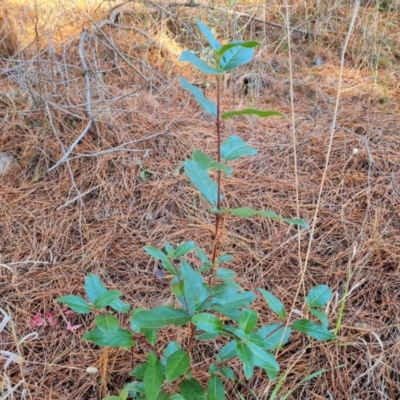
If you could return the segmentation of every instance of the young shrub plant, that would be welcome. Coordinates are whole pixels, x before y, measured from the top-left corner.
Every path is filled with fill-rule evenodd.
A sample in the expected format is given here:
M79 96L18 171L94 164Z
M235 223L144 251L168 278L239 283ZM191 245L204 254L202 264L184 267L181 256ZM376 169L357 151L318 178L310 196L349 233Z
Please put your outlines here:
M154 350L148 352L146 362L135 367L130 374L133 378L116 396L109 396L104 399L125 400L130 396L136 399L159 400L225 400L225 382L235 379L235 370L229 366L232 359L239 359L246 379L252 378L255 368L263 369L271 381L277 378L280 367L273 353L288 342L292 330L305 333L317 340L329 340L335 337L328 329L328 319L322 310L333 294L327 285L319 285L310 290L306 299L305 316L311 314L318 323L306 318L289 321L283 304L271 293L263 289L258 289L268 305L282 322L262 326L258 320L259 314L250 306L256 300L256 293L244 290L235 280L235 273L225 266L234 259L232 255L223 253L219 247L219 236L221 220L230 214L236 217L246 218L261 216L306 228L307 224L301 219L286 219L272 211L256 210L248 207L225 208L221 191L222 178L234 173L230 163L241 157L255 155L257 151L238 136L231 136L222 141L221 128L222 120L241 115L255 115L259 117L284 116L276 111L263 111L251 108L237 111L220 112L220 90L223 74L247 63L252 59L255 47L260 44L255 41L235 41L221 45L202 22L197 21L197 25L208 41L215 56L214 65L210 65L186 49L179 59L190 63L199 70L216 78L216 103L206 98L201 90L180 77L181 86L193 96L201 107L215 118L216 133L215 158L200 150L195 150L192 157L184 162L184 169L190 180L210 205L209 210L215 217L214 243L209 257L194 241L183 242L176 247L166 242L163 250L149 245L143 248L148 254L159 261L165 270L172 274L171 291L175 295L177 307L163 306L150 309L134 309L120 300L121 292L117 290L108 290L96 275L90 273L85 280L85 289L88 301L78 296L68 295L57 299L79 314L94 313L96 327L85 334L82 338L101 346L122 347L128 349L135 345L135 335L144 335ZM193 360L200 353L198 349L201 342L218 339L224 344L209 366L209 380L205 388L195 378ZM173 341L162 348L157 344L157 330L171 326L184 327L182 332L187 332L187 338L180 343ZM122 328L116 313L129 315L129 329ZM201 267L196 269L185 257L189 253L194 253ZM210 175L211 170L216 170L216 182Z

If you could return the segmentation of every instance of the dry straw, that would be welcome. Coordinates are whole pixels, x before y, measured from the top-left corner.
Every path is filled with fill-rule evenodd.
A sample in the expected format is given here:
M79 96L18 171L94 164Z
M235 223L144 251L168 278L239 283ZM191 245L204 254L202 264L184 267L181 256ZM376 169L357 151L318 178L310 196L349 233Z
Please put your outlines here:
M17 161L0 180L0 306L10 310L16 329L16 341L8 323L0 334L0 349L23 357L23 371L16 362L0 367L11 389L23 378L26 386L16 388L15 398L21 398L23 389L31 399L98 399L122 387L131 369L131 354L121 350L100 349L80 341L81 332L66 331L67 321L90 330L90 320L68 315L53 300L68 293L82 294L82 283L86 272L98 273L109 288L118 288L135 307L170 303L166 282L155 278L155 266L141 248L146 244L160 246L167 240L175 244L190 238L211 249L212 220L208 219L204 203L180 172L179 165L196 148L211 149L213 127L195 104L187 101L175 82L178 73L203 84L204 77L178 65L175 52L160 44L160 31L179 47L202 51L193 24L195 16L207 22L210 15L222 23L215 28L220 38L229 37L239 27L238 38L256 38L265 44L245 73L257 74L265 84L243 86L242 75L231 75L224 90L224 105L227 110L252 105L253 99L260 108L291 112L287 49L287 31L207 7L171 7L145 1L131 3L130 12L120 16L120 23L132 30L105 25L100 33L96 27L113 11L96 12L67 6L48 8L39 14L38 37L34 37L34 20L24 6L16 14L31 46L13 63L7 62L18 46L0 59L0 151L11 153ZM311 373L325 367L329 372L298 387L290 399L322 398L392 400L400 397L400 294L400 215L399 62L398 11L385 12L362 6L345 56L339 110L305 277L305 290L317 283L327 283L336 293L328 314L334 327L350 268L352 272L341 329L342 344L310 346L305 353L297 337L278 355L282 370L290 371L280 391L285 394ZM244 117L225 125L225 134L237 132L257 145L259 155L243 161L225 187L229 207L246 203L256 209L271 209L286 217L298 214L310 222L314 214L326 158L338 84L340 54L353 10L350 3L327 1L294 3L291 9L291 26L312 31L312 37L295 37L291 43L297 158L297 184L294 175L293 136L286 121L256 121ZM235 249L234 269L249 289L264 286L278 296L284 304L291 304L300 279L299 258L306 258L308 237L302 237L299 245L295 229L257 219L250 221L229 221L224 238L225 250ZM274 388L262 373L246 385L229 387L229 398L267 398ZM279 12L284 3L267 6L237 4L237 11L285 26ZM32 316L51 312L59 325L37 327L38 338L17 348L18 341L32 331ZM67 150L88 124L87 90L90 88L93 124L71 153L69 163L47 172L62 157ZM197 357L199 380L207 381L204 365L221 343L206 345ZM87 33L83 47L89 75L88 85L78 48L83 26ZM264 323L274 319L260 300L257 306ZM158 93L120 57L115 48L158 89ZM164 331L159 343L175 339L175 331ZM322 56L325 66L311 67L315 57ZM57 35L64 21L68 28L61 41ZM135 364L144 360L145 354L134 352ZM153 172L143 180L140 175L144 167ZM205 88L208 97L213 97L213 86ZM98 369L96 373L85 372L89 366ZM248 181L250 170L256 178Z

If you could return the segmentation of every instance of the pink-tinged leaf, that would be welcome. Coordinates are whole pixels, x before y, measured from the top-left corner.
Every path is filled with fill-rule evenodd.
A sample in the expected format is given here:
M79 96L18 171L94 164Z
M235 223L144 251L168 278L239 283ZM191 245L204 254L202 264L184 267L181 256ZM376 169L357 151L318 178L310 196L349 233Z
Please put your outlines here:
M31 327L34 328L41 326L47 326L47 322L46 321L39 312L32 317L31 323Z
M70 315L74 315L74 312L66 305L64 305L63 310L65 314L65 315L70 316Z
M47 312L46 311L45 316L50 327L56 327L58 326L58 322L57 321L54 317L51 312Z
M81 327L82 327L82 324L77 325L73 325L73 327L69 321L67 321L67 326L66 330L67 330L74 333L75 331Z

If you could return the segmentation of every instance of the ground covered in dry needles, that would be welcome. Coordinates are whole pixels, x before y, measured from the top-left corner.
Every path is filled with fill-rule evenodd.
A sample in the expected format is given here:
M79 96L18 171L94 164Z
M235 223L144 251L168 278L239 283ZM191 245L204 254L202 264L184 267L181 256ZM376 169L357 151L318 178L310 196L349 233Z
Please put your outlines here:
M400 399L400 73L399 10L396 2L363 1L351 35L340 76L341 53L354 9L351 2L318 1L293 1L289 9L291 30L289 47L284 1L268 5L237 2L217 5L201 1L197 7L165 2L128 2L120 7L117 2L25 2L5 1L0 23L19 34L0 49L0 149L2 157L0 185L0 399L98 399L117 392L127 380L133 365L143 361L150 346L142 341L131 351L96 347L80 338L93 324L93 318L72 314L54 299L67 294L84 295L83 280L88 272L97 273L109 288L122 290L124 299L137 308L172 303L168 278L156 278L157 265L143 250L143 246L194 240L209 252L212 245L213 220L205 202L182 173L182 163L196 148L215 153L214 124L179 86L177 76L185 76L214 98L214 81L177 60L182 49L188 48L207 58L207 43L199 40L195 17L215 28L219 40L258 39L262 44L251 64L230 74L224 83L223 104L225 110L252 107L283 111L289 119L239 117L224 124L224 135L237 133L260 150L256 156L236 163L234 176L224 180L223 191L229 207L247 206L275 211L286 217L300 216L316 228L299 233L296 227L259 218L249 220L227 219L223 232L224 250L236 256L231 265L242 285L251 290L262 287L272 291L288 308L301 309L306 291L316 284L328 284L335 293L327 311L332 329L336 325L342 303L345 307L337 341L318 343L296 334L277 355L283 373L287 373L280 396L295 388L289 399ZM241 380L228 385L228 399L268 399L275 385L261 370L247 383L238 364L232 363ZM223 343L210 341L200 345L194 357L196 378L205 383L211 358ZM182 329L163 329L156 349L162 349L171 339L186 344L189 333ZM275 322L276 318L259 298L255 304L263 322ZM323 368L328 371L316 378L300 384L302 379ZM336 96L341 82L339 107L335 112ZM293 305L297 289L301 293Z

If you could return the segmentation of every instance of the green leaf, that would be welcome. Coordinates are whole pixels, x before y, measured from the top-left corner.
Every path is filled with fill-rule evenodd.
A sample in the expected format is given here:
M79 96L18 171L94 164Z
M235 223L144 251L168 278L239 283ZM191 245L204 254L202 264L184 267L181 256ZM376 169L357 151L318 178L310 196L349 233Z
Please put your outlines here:
M220 60L220 67L223 71L227 71L248 63L252 59L254 52L254 48L250 47L250 48L239 45L229 49L225 51ZM235 42L238 43L240 42Z
M218 257L218 263L224 263L232 261L235 258L232 255L228 254L223 254ZM235 273L234 276L236 276Z
M216 273L216 276L219 278L228 285L233 287L238 290L243 291L243 290L240 285L236 283L233 279L236 275L232 270L227 269L223 268L219 268Z
M286 318L286 312L284 307L282 303L270 292L263 289L259 289L260 292L263 296L267 302L268 305L274 313L275 313L283 320L287 319Z
M190 252L194 251L196 246L194 242L192 241L187 241L189 242L184 242L176 248L175 252L174 257L180 257L185 255Z
M188 50L184 50L181 54L179 61L184 62L189 62L193 64L197 69L207 74L214 75L220 75L224 73L224 70L210 66L206 62L202 60L198 57L192 52Z
M334 339L335 335L330 332L327 328L318 325L311 321L304 319L299 319L292 324L292 328L299 332L305 333L318 340L327 340Z
M281 323L277 323L261 327L258 332L254 334L250 340L256 342L263 347L267 349L272 351L276 350L280 348L287 343L290 337L291 331L291 327L285 327L285 325ZM260 340L260 342L257 342L257 336Z
M185 399L181 394L177 393L178 394L172 394L174 395L170 396L169 400L185 400Z
M177 281L172 284L171 288L171 292L176 296L182 296L184 293L184 282L182 279L181 281Z
M191 315L187 312L183 310L171 308L166 306L160 306L162 307L155 308L151 310L142 310L135 312L133 316L130 318L130 322L141 328L156 329L164 327L164 326L173 325L181 326L184 325L191 320Z
M159 393L160 393L163 379L163 373L162 366L160 360L156 359L154 365L150 365L150 361L145 372L144 379L144 388L147 400L157 400Z
M270 380L275 380L279 371L279 365L273 355L267 352L257 345L250 341L246 344L251 352L252 352L254 365L264 369L267 373Z
M210 261L206 254L203 250L196 246L196 250L195 248L196 254L197 256L202 263L209 263Z
M190 180L197 188L205 199L214 206L217 206L218 192L218 187L216 182L214 182L200 164L193 160L185 160L184 165L185 171L188 176Z
M215 117L216 117L217 113L217 107L215 103L209 100L204 96L202 90L197 87L191 84L185 79L181 77L179 78L182 88L188 91L194 96L196 100L203 109Z
M214 311L218 312L230 319L236 322L238 322L240 315L240 311L236 308L229 308L223 305L216 303L214 303L204 309L210 308Z
M309 226L304 220L296 218L294 219L284 218L280 216L273 211L263 211L257 210L247 207L241 207L243 208L227 209L225 210L235 215L241 217L247 218L255 216L263 216L271 219L278 220L292 224L298 225L308 229Z
M221 284L223 285L218 285L213 288L212 297L212 304L219 304L229 309L241 307L246 307L254 301L256 297L254 293L246 291L239 292L231 286L227 284Z
M174 266L170 260L164 261L166 260L162 260L161 262L163 267L170 273L174 276L176 276L177 273L174 267Z
M258 315L258 313L252 310L245 308L244 308L241 313L239 317L239 328L245 332L246 333L251 333L255 327L257 323Z
M208 383L208 400L223 400L226 398L225 395L225 389L223 384L221 380L218 376L214 375L212 375Z
M229 167L224 164L218 162L204 152L197 150L195 150L193 154L193 159L206 170L213 169L219 170L224 172L228 175L232 174L233 173L233 169Z
M245 143L240 137L233 135L224 140L221 145L221 157L228 161L232 161L238 158L249 155L255 155L258 151L257 149L253 148Z
M234 372L232 368L225 366L220 369L220 373L226 378L232 380L234 379Z
M236 337L234 338L238 338L244 341L248 341L250 337L245 331L238 327L230 325L225 324L224 327L224 331L227 332L231 333Z
M223 327L222 322L215 316L211 314L207 313L200 313L193 316L192 321L196 326L199 329L209 333L217 333L222 331Z
M96 309L103 309L110 305L110 304L122 294L119 290L107 290L107 291L99 295L98 296L94 302L93 305Z
M221 116L222 119L226 119L240 115L256 115L259 117L271 117L276 116L281 117L285 117L285 115L279 112L272 110L260 110L249 108L247 109L239 110L224 112Z
M143 333L144 335L147 339L151 345L155 346L155 345L157 342L157 330L153 329L145 329Z
M125 384L124 388L128 390L129 394L135 397L138 394L136 393L144 394L144 386L143 382L139 382L135 381L134 382L130 382L126 384Z
M207 399L207 395L205 391L200 384L196 379L191 379L189 380L185 380L180 383L179 386L180 391L185 399L186 400L205 400Z
M85 314L90 312L91 310L90 305L82 298L78 296L74 295L66 295L68 296L63 296L56 299L56 302L60 302L65 304L71 309L77 313L80 314Z
M167 255L161 250L153 246L145 246L144 249L146 253L159 260L165 261L169 261L169 259Z
M170 342L164 350L161 360L162 365L164 365L165 366L167 361L170 356L176 352L181 349L181 347L177 342L173 341L171 342Z
M219 362L222 362L227 361L237 356L236 347L237 347L237 343L234 339L222 347L221 351L218 357Z
M117 298L109 305L112 309L118 312L122 312L125 313L129 311L130 309L130 304L128 303L124 303L118 298Z
M186 373L189 367L190 363L190 358L187 352L181 349L174 353L167 359L165 372L166 382L169 383L182 376Z
M222 334L218 333L212 333L204 332L196 336L196 339L202 341L208 341L216 338L220 336Z
M221 49L221 45L215 38L213 34L209 28L199 20L197 19L196 18L196 23L200 30L206 38L210 45L214 50L218 50Z
M101 281L97 275L91 273L86 276L85 281L85 289L87 296L93 305L97 298L98 297L108 291Z
M132 333L129 331L121 328L117 328L116 330L107 331L103 331L99 328L94 328L96 329L91 330L84 335L83 338L85 340L91 341L101 346L120 347L131 348L135 343L132 338Z
M168 242L166 242L165 245L165 249L167 253L168 257L173 258L174 256L174 249L172 245Z
M236 350L238 358L242 361L243 365L243 369L246 379L250 379L253 375L254 363L253 353L250 349L246 343L238 342L237 345Z
M310 308L309 310L311 314L312 314L321 321L323 327L328 328L329 322L327 317L325 313L322 311L318 309Z
M233 41L224 45L220 50L216 51L217 54L221 56L222 55L227 51L235 47L239 47L252 48L256 47L260 45L260 43L256 41Z
M307 306L310 308L317 307L324 307L331 298L332 296L332 290L326 285L319 285L314 287L310 290L306 299Z
M144 379L144 375L148 365L147 361L146 363L141 364L136 367L131 371L129 375L137 378L142 380Z
M103 398L101 399L103 400L124 400L119 396L108 396Z
M99 315L95 317L95 323L96 325L101 331L106 332L114 331L118 329L119 327L119 320L113 315Z

